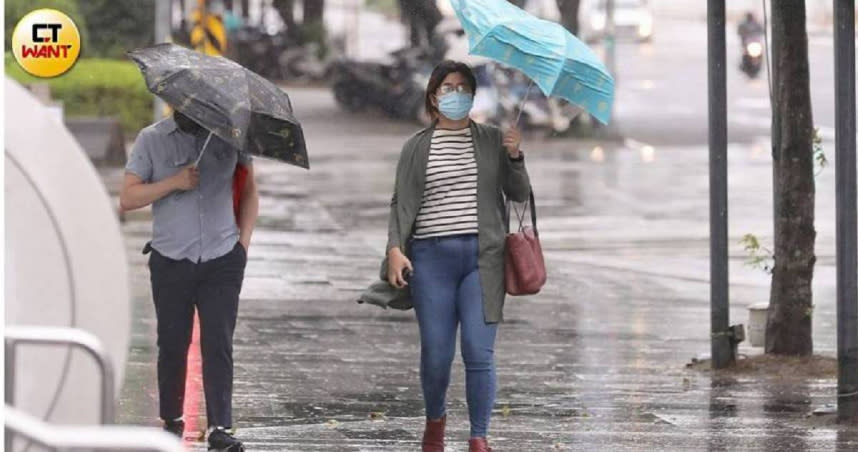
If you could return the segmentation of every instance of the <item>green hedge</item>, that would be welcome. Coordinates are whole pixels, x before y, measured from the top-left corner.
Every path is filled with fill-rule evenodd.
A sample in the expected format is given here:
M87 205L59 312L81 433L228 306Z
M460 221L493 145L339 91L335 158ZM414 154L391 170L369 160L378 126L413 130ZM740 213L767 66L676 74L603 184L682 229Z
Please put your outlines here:
M65 114L70 117L79 116L119 116L124 131L131 136L153 121L153 96L147 90L143 78L135 64L130 61L99 59L80 59L74 67L63 75L49 79L42 79L31 76L23 71L15 61L13 56L7 53L5 60L6 75L24 84L44 82L50 85L52 98L63 102Z

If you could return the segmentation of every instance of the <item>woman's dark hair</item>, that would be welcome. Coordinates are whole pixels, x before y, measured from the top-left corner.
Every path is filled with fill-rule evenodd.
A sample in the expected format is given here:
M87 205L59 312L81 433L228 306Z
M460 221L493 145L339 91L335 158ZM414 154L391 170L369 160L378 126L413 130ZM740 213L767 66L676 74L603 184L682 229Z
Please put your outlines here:
M470 87L472 95L476 93L477 85L475 77L470 67L466 64L461 62L450 60L445 60L438 64L434 69L431 75L426 89L425 98L425 108L428 115L433 118L438 114L438 110L432 103L432 97L440 87L447 76L452 73L459 73L463 76Z

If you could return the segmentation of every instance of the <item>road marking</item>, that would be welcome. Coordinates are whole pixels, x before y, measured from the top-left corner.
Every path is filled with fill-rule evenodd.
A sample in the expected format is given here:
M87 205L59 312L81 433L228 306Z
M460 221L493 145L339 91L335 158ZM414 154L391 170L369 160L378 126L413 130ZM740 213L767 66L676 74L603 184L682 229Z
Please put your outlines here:
M738 113L728 114L728 120L731 122L743 125L768 129L771 129L771 116L762 116L758 114L753 114L740 112Z
M731 122L747 126L770 130L771 126L771 116L763 116L740 112L728 115L728 118ZM833 141L835 137L835 130L833 127L816 125L824 141Z
M734 106L738 108L757 109L762 109L769 110L771 106L769 98L756 98L744 97L746 98L741 98L734 102Z

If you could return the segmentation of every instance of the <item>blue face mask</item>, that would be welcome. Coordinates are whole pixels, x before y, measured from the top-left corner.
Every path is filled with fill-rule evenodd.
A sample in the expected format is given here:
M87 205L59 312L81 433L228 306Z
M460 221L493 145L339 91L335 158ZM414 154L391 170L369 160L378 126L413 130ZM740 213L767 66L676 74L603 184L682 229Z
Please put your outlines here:
M473 102L473 95L465 93L453 92L440 96L438 99L438 110L447 118L456 121L466 118L472 108Z

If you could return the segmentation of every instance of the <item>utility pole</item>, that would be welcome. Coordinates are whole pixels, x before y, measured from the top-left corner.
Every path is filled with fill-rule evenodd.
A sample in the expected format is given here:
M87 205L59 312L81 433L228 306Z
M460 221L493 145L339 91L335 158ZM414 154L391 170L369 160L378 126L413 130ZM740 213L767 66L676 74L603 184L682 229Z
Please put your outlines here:
M346 53L349 57L357 59L360 57L360 21L362 0L353 0L352 11L352 26L348 28L347 35L352 34L346 45Z
M615 0L606 0L605 7L605 34L606 65L609 73L614 79L614 83L615 91L618 84L618 77L616 73L616 37L615 14ZM613 102L611 104L611 118L613 118Z
M711 352L713 369L719 369L731 366L735 361L732 332L729 323L728 221L727 169L727 113L725 0L708 0L708 80L709 126L710 232L710 254Z
M172 22L172 4L171 0L155 0L155 7L154 40L156 44L170 41ZM156 95L153 104L153 112L154 120L157 121L163 117L165 103L159 98Z
M855 49L855 0L834 0L835 78L835 134L836 224L837 297L838 380L838 420L845 423L858 424L858 281L858 249L856 245L858 226L856 219L856 151L856 92Z

